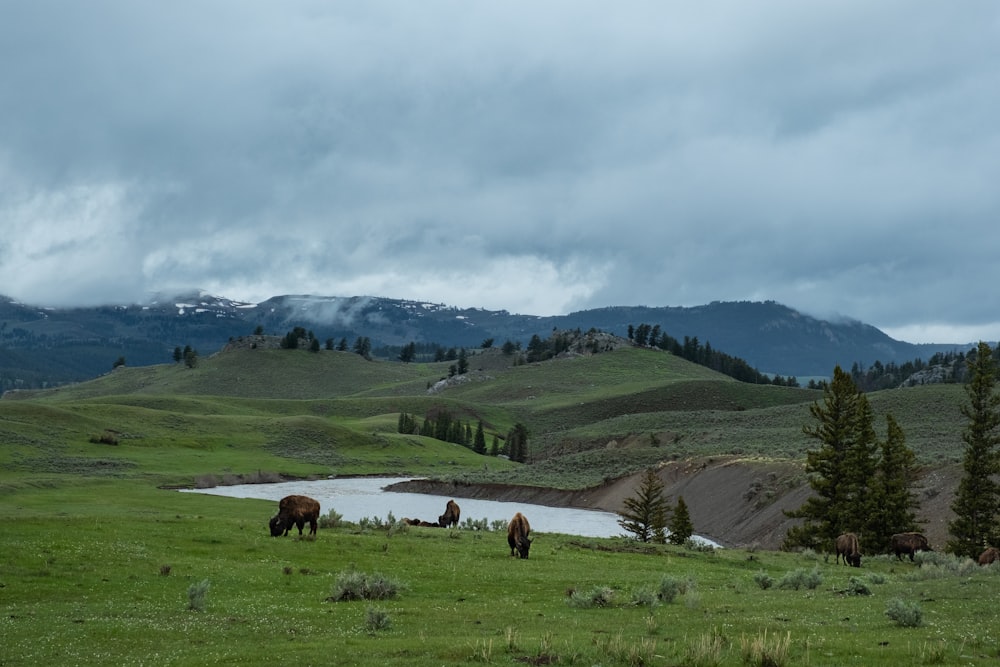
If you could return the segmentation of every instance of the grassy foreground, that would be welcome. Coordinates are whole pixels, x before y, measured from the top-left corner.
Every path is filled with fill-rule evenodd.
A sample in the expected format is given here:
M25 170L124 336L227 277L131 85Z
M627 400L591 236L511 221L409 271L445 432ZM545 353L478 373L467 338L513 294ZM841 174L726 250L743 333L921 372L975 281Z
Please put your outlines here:
M270 538L265 525L275 503L154 490L138 482L111 481L50 489L20 490L0 529L0 665L191 665L224 664L310 665L568 664L591 665L891 665L936 664L995 665L1000 657L1000 567L985 568L940 557L919 566L882 557L868 560L860 570L836 565L816 555L734 550L698 551L669 546L646 547L631 541L538 534L529 560L511 559L503 533L413 528L362 530L350 525L321 529L316 539ZM385 600L330 601L339 579L350 572L383 577L399 588L398 596ZM898 624L885 614L894 598L922 618L915 628ZM678 593L671 601L656 598L665 585Z

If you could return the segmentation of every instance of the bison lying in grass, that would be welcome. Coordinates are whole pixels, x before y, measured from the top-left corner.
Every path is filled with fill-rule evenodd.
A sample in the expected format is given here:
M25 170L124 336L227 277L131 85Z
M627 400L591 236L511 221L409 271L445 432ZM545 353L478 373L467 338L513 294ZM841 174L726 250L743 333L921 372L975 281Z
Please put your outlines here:
M525 516L518 511L513 517L508 526L508 541L511 551L511 556L517 555L523 559L527 559L532 540L528 538L530 531L530 526Z
M281 535L287 536L293 524L298 527L299 535L302 535L305 522L310 522L310 535L316 535L320 508L319 502L309 497L300 495L290 495L283 498L279 503L279 513L270 519L269 525L271 534L274 537Z

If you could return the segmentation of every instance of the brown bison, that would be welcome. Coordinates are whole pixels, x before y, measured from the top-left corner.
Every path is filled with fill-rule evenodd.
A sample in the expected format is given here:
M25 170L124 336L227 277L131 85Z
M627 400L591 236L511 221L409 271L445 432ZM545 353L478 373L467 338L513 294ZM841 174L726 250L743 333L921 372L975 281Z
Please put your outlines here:
M1000 549L993 547L989 547L981 553L978 559L978 565L983 566L990 565L996 562L1000 562Z
M914 554L918 551L932 551L925 536L916 532L908 532L891 535L891 548L898 560L902 560L902 554L908 554L911 562L914 560Z
M269 523L271 535L275 537L281 535L287 536L292 526L296 525L301 536L305 522L310 522L310 535L316 535L320 508L319 502L309 497L300 495L290 495L281 499L279 503L279 513L271 519Z
M837 537L835 542L836 556L836 561L839 565L841 556L843 556L843 564L849 564L854 567L860 567L861 563L861 555L858 537L855 533L845 533Z
M508 543L511 549L511 556L517 555L523 559L527 559L529 555L529 551L532 541L528 536L530 532L530 526L528 520L518 511L511 520L508 526Z
M438 523L440 527L455 527L459 524L460 510L459 505L453 500L449 500L446 505L445 513L439 516Z

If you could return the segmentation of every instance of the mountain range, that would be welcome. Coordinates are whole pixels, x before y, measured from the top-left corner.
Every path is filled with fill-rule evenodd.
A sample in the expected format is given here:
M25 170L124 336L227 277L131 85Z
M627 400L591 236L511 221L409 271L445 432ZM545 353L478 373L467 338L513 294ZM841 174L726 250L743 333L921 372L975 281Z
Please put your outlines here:
M119 359L132 367L172 362L175 348L189 346L202 355L215 353L232 339L251 334L260 326L264 333L282 335L298 326L310 331L321 341L368 337L374 350L402 346L412 342L452 347L478 348L485 341L527 343L534 334L546 339L554 330L595 329L622 336L639 324L659 325L662 332L682 342L686 336L743 360L762 372L798 377L828 377L834 367L925 360L938 352L965 351L973 344L914 344L895 340L873 326L849 319L832 321L815 318L775 302L717 302L695 307L619 306L585 310L557 316L536 316L379 297L292 295L276 296L254 305L201 292L152 299L149 303L124 306L49 308L25 304L0 296L0 389L44 387L85 380L108 372Z

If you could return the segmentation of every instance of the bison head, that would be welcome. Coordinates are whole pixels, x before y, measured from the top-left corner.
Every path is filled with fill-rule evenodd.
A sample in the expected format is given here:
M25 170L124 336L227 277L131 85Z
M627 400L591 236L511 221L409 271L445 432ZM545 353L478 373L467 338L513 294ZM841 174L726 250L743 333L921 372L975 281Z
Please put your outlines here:
M518 554L521 559L527 559L529 556L529 552L532 540L525 537L525 538L516 540L516 547Z
M271 536L276 537L282 535L285 531L285 525L279 514L270 519L269 525Z
M856 553L851 555L847 556L847 558L851 566L856 567L861 567L861 553Z

